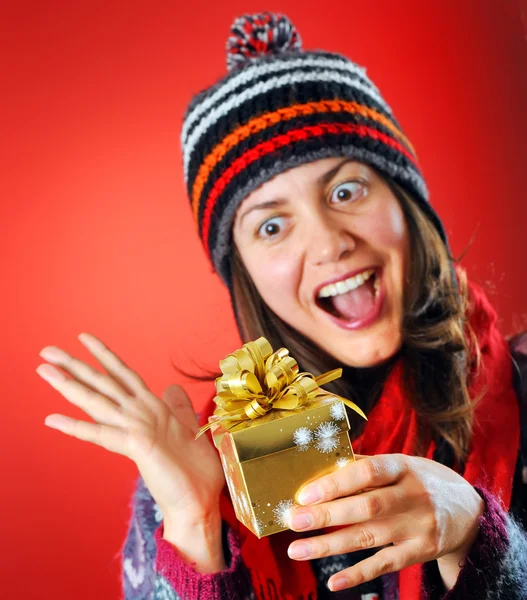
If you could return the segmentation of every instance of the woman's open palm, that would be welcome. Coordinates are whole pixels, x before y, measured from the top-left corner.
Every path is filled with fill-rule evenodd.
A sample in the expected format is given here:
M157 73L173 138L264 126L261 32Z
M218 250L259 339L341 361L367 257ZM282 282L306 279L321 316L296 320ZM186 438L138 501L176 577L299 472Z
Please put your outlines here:
M219 456L206 436L194 439L199 426L189 398L180 386L172 385L166 389L161 400L152 393L139 375L122 362L120 358L94 336L83 333L78 337L109 374L99 372L84 362L55 347L45 347L39 355L68 372L71 378L66 377L61 371L50 365L40 365L36 371L68 400L88 414L96 423L92 423L59 415L51 415L45 419L46 424L74 437L99 445L112 452L126 456L135 462L145 483L164 516L170 515L172 519L179 517L195 522L209 514L218 504L218 497L225 482Z

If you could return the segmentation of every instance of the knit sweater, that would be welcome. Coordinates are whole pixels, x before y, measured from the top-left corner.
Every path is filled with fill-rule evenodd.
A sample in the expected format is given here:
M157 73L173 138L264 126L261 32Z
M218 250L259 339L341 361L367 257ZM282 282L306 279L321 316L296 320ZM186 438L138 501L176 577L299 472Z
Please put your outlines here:
M224 523L224 549L227 566L224 571L211 574L201 574L182 558L175 547L163 538L163 516L144 483L139 476L131 503L131 517L127 536L122 551L122 583L125 600L210 600L217 599L248 600L253 597L248 574L241 558L238 535ZM423 598L427 600L487 599L518 600L527 598L527 535L519 523L501 507L496 498L483 488L476 488L485 501L485 510L480 519L479 533L454 588L445 594L436 561L423 564ZM370 582L370 588L344 590L340 592L330 592L325 584L331 575L363 559L363 555L356 552L311 561L318 583L319 599L352 600L398 600L397 573L380 578L381 582Z

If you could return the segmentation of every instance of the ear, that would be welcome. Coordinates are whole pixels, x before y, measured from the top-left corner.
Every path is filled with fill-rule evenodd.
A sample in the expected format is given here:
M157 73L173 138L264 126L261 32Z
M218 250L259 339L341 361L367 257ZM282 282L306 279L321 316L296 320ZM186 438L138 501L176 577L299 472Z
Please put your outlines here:
M185 391L180 385L172 384L165 389L162 396L162 400L170 409L179 422L190 429L194 433L198 432L199 426L197 417L191 401Z

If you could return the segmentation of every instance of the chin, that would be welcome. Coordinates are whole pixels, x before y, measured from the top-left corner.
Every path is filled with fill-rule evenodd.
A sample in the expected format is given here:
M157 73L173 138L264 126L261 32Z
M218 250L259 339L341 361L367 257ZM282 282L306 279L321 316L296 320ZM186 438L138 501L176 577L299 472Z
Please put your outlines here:
M378 335L373 338L362 341L358 340L353 343L349 341L343 340L338 345L334 343L324 349L330 354L335 357L338 361L347 366L363 368L379 365L393 357L400 349L402 345L402 339L401 334L393 334Z

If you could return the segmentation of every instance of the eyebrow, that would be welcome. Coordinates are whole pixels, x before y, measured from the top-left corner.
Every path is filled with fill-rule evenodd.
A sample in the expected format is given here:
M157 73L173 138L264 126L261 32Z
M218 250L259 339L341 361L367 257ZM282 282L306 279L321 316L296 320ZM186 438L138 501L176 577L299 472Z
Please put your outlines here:
M240 226L242 223L244 218L252 212L256 210L263 210L271 208L275 208L282 205L286 204L286 200L282 198L277 198L277 199L266 201L252 207L245 212L240 219Z
M343 161L339 163L336 167L319 177L319 183L323 184L327 184L340 170L343 166L351 162L355 162L355 159L350 157L346 157Z
M256 210L263 210L284 205L288 201L283 198L276 198L276 199L265 201L252 207L245 212L240 219L240 225L245 217L252 212ZM340 170L344 165L351 162L355 162L355 158L347 157L335 167L318 178L318 184L327 184Z

